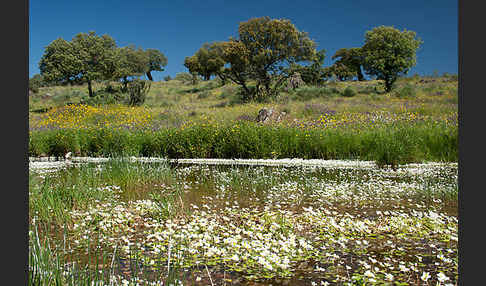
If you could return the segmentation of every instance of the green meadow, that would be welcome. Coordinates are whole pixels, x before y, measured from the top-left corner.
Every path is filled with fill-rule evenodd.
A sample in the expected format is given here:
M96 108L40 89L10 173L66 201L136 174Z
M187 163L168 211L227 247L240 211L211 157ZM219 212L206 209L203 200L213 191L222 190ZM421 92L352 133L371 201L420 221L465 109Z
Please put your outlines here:
M413 77L400 79L392 92L386 93L379 81L351 82L333 82L320 87L305 86L286 92L282 91L276 98L269 99L265 102L240 102L239 87L229 84L222 86L217 80L203 81L194 85L176 80L153 83L142 107L129 107L118 103L108 104L109 96L103 97L106 83L97 86L103 103L87 105L81 103L86 99L85 87L48 87L29 97L29 156L62 156L68 152L81 156L150 156L170 158L293 158L374 160L383 165L393 165L404 163L434 161L457 162L457 78L448 77ZM256 120L259 112L262 108L272 109L279 117L262 123ZM345 96L345 90L352 90L352 96Z

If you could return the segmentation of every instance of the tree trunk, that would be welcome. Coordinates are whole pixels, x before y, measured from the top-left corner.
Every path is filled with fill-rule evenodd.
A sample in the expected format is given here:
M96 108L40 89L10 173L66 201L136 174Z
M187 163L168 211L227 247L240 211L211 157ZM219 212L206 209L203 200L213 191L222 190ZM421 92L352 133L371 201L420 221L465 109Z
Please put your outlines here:
M148 71L147 73L146 71L147 78L151 81L153 81L153 78L150 71Z
M89 79L88 84L89 97L93 97L94 95L92 90L91 79L90 81Z
M128 86L127 88L128 82L128 81L127 77L123 77L123 92L127 92L128 90Z
M250 91L244 82L240 84L242 85L242 86L245 91L244 99L246 100L251 99L251 95Z
M392 88L392 86L395 81L396 80L392 77L387 77L385 80L385 90L386 92L390 92Z
M359 81L363 81L364 79L364 77L361 70L361 66L358 66L357 71L358 82Z
M226 77L219 73L217 75L220 79L222 83L221 86L224 86L226 83Z
M267 93L263 96L268 97L272 95L271 93L272 93L270 85L270 83L268 80L267 83L266 81L264 85L265 87L265 93Z

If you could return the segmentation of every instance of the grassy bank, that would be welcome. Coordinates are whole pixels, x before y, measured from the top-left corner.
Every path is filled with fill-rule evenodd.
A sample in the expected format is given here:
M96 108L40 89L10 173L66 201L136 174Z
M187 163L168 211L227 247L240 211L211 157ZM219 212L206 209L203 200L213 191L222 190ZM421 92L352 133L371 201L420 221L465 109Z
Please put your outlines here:
M458 132L456 126L442 122L420 121L415 123L395 121L391 123L356 127L351 126L331 128L303 128L287 126L270 126L244 122L228 125L195 124L183 127L157 130L143 129L136 130L101 128L73 129L60 129L37 131L32 131L29 138L29 156L64 156L68 151L80 156L150 156L172 158L293 158L320 159L350 159L373 160L383 164L396 164L427 161L457 161Z

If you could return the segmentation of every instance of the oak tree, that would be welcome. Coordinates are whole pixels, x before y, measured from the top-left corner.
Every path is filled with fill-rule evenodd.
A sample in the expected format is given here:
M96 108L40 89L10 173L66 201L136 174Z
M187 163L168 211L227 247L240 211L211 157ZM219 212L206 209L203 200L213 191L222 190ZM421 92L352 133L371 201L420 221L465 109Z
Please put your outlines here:
M212 75L221 75L225 63L222 57L222 51L219 43L212 43L214 44L205 43L193 56L185 58L184 65L188 69L190 73L195 73L203 77L204 80L209 80Z
M363 63L363 56L360 48L354 47L356 48L342 48L337 51L332 57L333 60L336 60L335 65L337 66L335 70L339 73L336 76L347 79L356 76L359 81L365 80L361 70L361 67ZM349 74L352 73L352 75Z
M122 80L124 85L124 89L127 90L128 78L135 76L140 76L146 73L149 62L148 54L141 48L136 49L134 46L128 46L116 49L116 68L113 75L113 79L119 80L120 79Z
M365 43L362 48L364 62L363 67L366 73L384 81L386 91L388 92L392 89L392 85L400 75L407 74L410 68L416 64L416 51L423 42L416 37L416 33L405 29L401 31L393 27L387 26L380 26L366 32L365 37Z
M56 39L47 46L39 64L41 74L46 82L59 84L70 83L88 83L88 89L90 97L94 96L91 83L95 80L111 79L116 69L116 45L114 39L107 35L98 36L93 30L88 33L79 33L69 42L61 38Z
M116 45L114 39L108 35L97 36L94 31L87 33L78 33L72 40L72 44L76 53L80 64L79 77L82 82L88 83L89 96L91 97L95 96L92 90L92 82L96 80L108 80L112 78L116 70Z
M245 52L250 78L256 81L256 92L258 97L265 97L275 95L278 88L283 84L290 74L290 66L294 63L313 60L316 55L316 44L308 37L307 33L299 31L288 19L271 19L267 17L249 19L249 21L240 23L238 30L239 37L238 41L245 47Z
M150 81L154 81L151 73L153 71L164 71L164 67L168 64L168 61L165 55L160 51L156 49L148 49L145 51L148 57L148 64L145 72L147 77Z

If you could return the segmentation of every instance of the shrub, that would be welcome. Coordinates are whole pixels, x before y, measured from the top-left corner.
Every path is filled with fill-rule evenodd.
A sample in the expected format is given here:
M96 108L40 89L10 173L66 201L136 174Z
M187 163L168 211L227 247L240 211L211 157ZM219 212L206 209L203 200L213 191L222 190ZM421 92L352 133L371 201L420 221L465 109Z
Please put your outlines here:
M235 95L237 93L238 89L237 87L233 86L226 86L222 88L222 91L219 97L222 99L228 98Z
M346 87L342 93L342 96L347 97L352 97L356 95L357 93L354 88L347 86L349 87Z
M51 99L53 103L57 106L61 106L65 104L71 98L70 93L58 93L56 92L52 97Z
M207 91L204 91L198 94L197 97L199 99L203 99L208 98L211 94L210 92L206 90Z
M330 88L326 87L318 87L305 86L295 89L295 91L291 93L296 99L307 100L308 100L319 97L333 97L339 94L339 90L338 90L334 87Z
M37 86L29 81L29 90L36 94L37 93L39 92L39 86Z
M190 73L184 72L180 72L182 73L177 73L174 79L180 81L185 84L190 83L191 83L192 79L192 75Z
M186 90L180 92L187 93L197 93L205 91L209 91L215 88L217 88L217 83L213 82L214 81L210 81L206 84L198 87L196 87Z
M145 102L146 96L150 89L151 84L150 81L148 81L137 79L132 80L134 81L129 82L128 87L128 91L130 96L129 101L129 105L134 106L139 106L143 104Z
M370 85L366 86L359 91L362 94L376 94L377 92L377 91L376 87L372 86L368 86Z
M196 73L194 72L192 73L191 74L191 84L193 85L197 85L201 79L200 80L200 76Z
M164 79L163 77L164 81L169 81L173 78L170 77L170 75L165 76Z
M95 96L91 97L87 96L86 95L81 98L80 103L82 104L94 106L105 105L110 104L114 104L122 100L121 98L121 94L113 94L102 90L95 93Z
M416 91L415 87L409 84L406 85L400 89L395 91L394 94L395 97L400 98L412 98L416 97Z
M229 105L229 102L228 101L224 101L219 103L218 103L212 106L212 107L219 108L223 108Z
M228 103L229 106L233 106L242 104L246 102L243 97L237 94L230 97Z
M36 75L29 79L29 89L34 93L38 93L40 88L41 87L46 86L46 85L41 75L40 74L36 74Z

